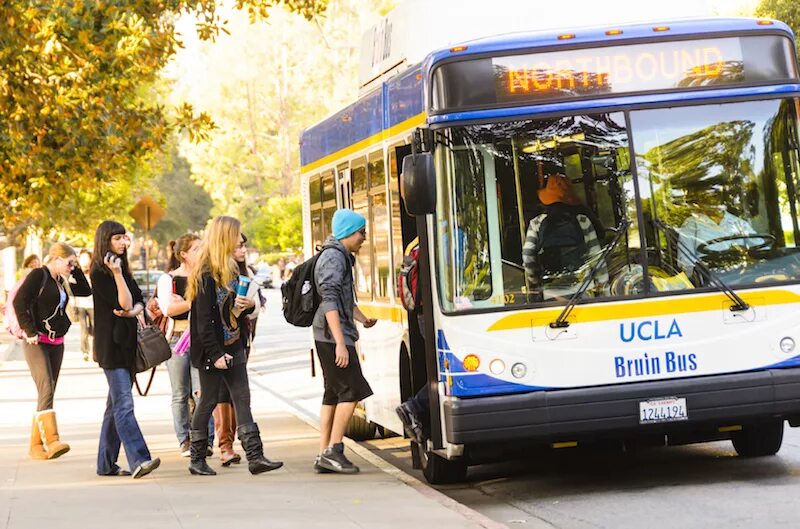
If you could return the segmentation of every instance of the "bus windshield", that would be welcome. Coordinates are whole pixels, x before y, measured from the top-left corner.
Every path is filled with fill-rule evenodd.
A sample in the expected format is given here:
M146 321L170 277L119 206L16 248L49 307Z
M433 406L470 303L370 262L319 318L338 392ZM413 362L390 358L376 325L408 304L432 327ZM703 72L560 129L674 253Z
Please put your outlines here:
M797 218L798 146L798 102L794 98L733 103L572 116L455 127L436 132L435 156L439 178L436 220L438 282L445 312L531 305L564 305L585 278L592 276L583 300L611 299L713 288L698 265L699 261L732 288L761 286L800 279L800 229ZM625 221L630 222L616 245L602 255Z

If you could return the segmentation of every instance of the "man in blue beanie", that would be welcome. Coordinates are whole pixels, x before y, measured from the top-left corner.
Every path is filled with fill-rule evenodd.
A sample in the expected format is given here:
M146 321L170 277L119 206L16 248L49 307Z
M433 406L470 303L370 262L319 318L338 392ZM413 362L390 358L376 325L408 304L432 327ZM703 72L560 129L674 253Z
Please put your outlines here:
M320 450L313 467L316 472L358 473L360 469L344 456L343 438L345 429L354 412L357 403L373 394L372 390L362 373L355 347L359 334L354 321L359 321L367 328L374 326L377 320L365 316L355 304L353 278L354 253L358 252L366 238L366 221L363 216L349 209L339 209L334 214L332 221L332 234L325 242L314 269L314 278L321 301L313 321L313 331L316 348L324 378L324 392L320 415Z

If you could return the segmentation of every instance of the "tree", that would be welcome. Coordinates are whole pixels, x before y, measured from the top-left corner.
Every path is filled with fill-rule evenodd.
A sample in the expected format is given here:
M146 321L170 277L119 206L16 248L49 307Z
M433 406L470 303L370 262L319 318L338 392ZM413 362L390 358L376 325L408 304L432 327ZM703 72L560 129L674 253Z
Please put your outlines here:
M375 22L390 7L388 0L333 0L327 7L325 19L310 21L277 10L268 22L250 24L241 13L230 13L229 26L232 32L212 43L196 42L187 38L186 48L177 55L175 64L167 74L175 78L175 96L210 115L218 126L207 143L200 145L183 144L183 149L192 166L193 179L209 192L215 203L214 213L234 215L242 219L246 233L270 229L273 218L262 218L266 211L265 201L274 196L293 196L299 192L299 137L302 130L357 98L358 56L362 31ZM266 251L258 242L281 240L278 231L255 241L259 249ZM292 245L279 248L285 251L297 247Z
M197 32L202 39L212 39L227 31L218 13L218 0L118 0L114 2L75 2L71 0L10 0L0 3L0 111L3 118L0 141L0 226L12 240L43 219L50 223L68 225L86 215L75 215L64 203L87 207L97 196L101 202L108 199L107 190L124 191L127 182L135 182L137 167L165 145L175 130L186 130L193 139L203 139L213 124L206 114L196 114L190 104L167 109L154 95L151 89L159 74L181 44L174 22L180 13L191 12L197 14ZM236 0L235 7L247 10L252 21L267 17L271 7L282 6L309 19L324 10L328 0Z
M153 239L162 245L188 232L195 232L204 228L211 216L213 202L208 193L191 180L191 169L187 160L178 153L177 146L173 145L170 152L161 157L161 162L158 167L153 169L159 174L150 183L144 194L150 194L163 206L166 212L165 216L150 232ZM143 229L138 224L133 225Z
M800 30L800 5L794 0L762 0L756 9L756 16L776 19L786 23L794 32L796 36ZM797 50L800 51L800 46Z
M300 196L294 195L286 197L271 197L260 210L258 215L251 224L252 235L251 239L253 244L262 250L270 252L287 251L299 252L303 244L302 207Z

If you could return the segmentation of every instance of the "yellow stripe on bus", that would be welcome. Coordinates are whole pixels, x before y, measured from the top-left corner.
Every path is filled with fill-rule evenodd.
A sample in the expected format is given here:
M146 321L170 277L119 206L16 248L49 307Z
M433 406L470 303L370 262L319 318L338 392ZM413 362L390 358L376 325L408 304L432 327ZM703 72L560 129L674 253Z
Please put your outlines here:
M404 321L405 311L403 307L395 305L382 305L370 303L358 303L359 309L368 317L391 322L399 323Z
M730 300L722 293L710 295L651 300L614 304L577 305L568 319L569 323L582 323L639 318L720 310L731 305ZM562 313L563 308L519 312L501 318L489 327L487 331L502 331L533 327L533 320L542 325L554 320ZM749 293L738 292L741 298L749 304L755 306L763 306L800 303L800 295L787 290L768 290Z
M302 173L309 172L334 162L341 158L345 158L354 153L369 147L402 132L407 129L411 129L425 123L426 115L424 112L402 122L354 144L324 157L301 168Z

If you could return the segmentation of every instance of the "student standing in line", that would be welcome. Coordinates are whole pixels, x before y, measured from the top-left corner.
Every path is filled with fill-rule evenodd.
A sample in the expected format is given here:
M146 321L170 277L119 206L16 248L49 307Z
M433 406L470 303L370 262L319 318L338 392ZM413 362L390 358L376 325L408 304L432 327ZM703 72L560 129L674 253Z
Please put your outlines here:
M220 216L213 219L206 232L197 265L189 276L186 298L192 303L190 321L190 349L192 364L200 370L201 396L192 421L190 473L197 475L216 475L206 462L206 453L208 433L206 426L216 405L221 384L227 386L235 411L238 426L237 432L247 457L249 470L253 475L277 469L284 464L279 461L271 461L264 456L259 429L252 416L245 350L247 339L242 320L255 308L253 299L235 294L238 284L238 268L233 258L236 247L242 245L240 221L232 217Z
M93 347L92 342L94 334L94 313L91 292L86 296L75 295L75 302L76 314L80 324L81 332L81 349L84 361L88 361ZM82 249L78 256L78 264L85 277L89 280L92 257L92 252Z
M320 416L320 453L312 466L316 472L358 473L360 469L344 456L343 436L346 426L353 414L357 403L374 394L362 373L355 347L359 334L354 321L359 321L367 328L374 326L377 320L365 316L355 303L352 267L354 263L353 253L357 253L366 239L366 222L363 216L349 209L339 209L334 214L332 221L332 235L326 240L314 270L314 278L321 301L313 321L313 331L316 349L323 372L324 392Z
M160 458L152 458L134 414L132 387L133 381L133 369L137 344L137 317L145 307L141 291L130 273L127 257L129 239L124 226L118 222L107 220L100 224L95 235L93 260L90 275L93 287L93 300L95 312L95 330L94 353L98 363L104 371L109 387L108 398L100 433L97 464L97 474L103 476L131 476L135 479L141 478L160 466ZM117 463L121 443L124 447L131 472L120 468Z
M158 306L164 317L172 319L167 326L167 333L172 349L182 334L188 330L191 305L185 298L188 277L196 263L202 241L198 235L186 233L174 241L170 241L170 257L167 272L160 277L156 289ZM172 394L171 406L173 418L173 423L182 457L190 457L189 433L191 420L189 410L189 398L195 399L195 405L199 399L200 388L199 373L191 364L189 354L180 355L173 352L172 356L166 363L170 379ZM209 422L209 431L213 433L214 425L213 420ZM209 450L213 442L213 435L210 435Z
M42 265L41 261L38 255L34 254L29 254L23 261L23 276L26 276L33 270L40 268Z
M65 312L68 296L66 284L70 279L75 282L69 289L76 295L91 295L91 288L77 264L76 251L65 243L56 243L50 247L48 264L40 268L32 269L21 284L13 301L13 307L20 327L25 335L24 354L38 393L37 410L33 420L29 453L32 459L53 459L70 451L70 446L60 440L53 403L55 391L64 354L64 337L72 323Z
M217 405L214 410L213 416L220 452L220 461L224 467L240 463L242 457L234 451L233 446L237 425L229 391L223 383L220 387ZM253 311L244 318L242 330L247 342L245 346L245 357L249 359L250 349L254 338L258 314L263 304L258 286L255 282L251 282L248 296L257 302ZM247 238L243 232L241 236L243 243L235 248L233 256L240 276L253 277L253 272L246 263L247 251Z

